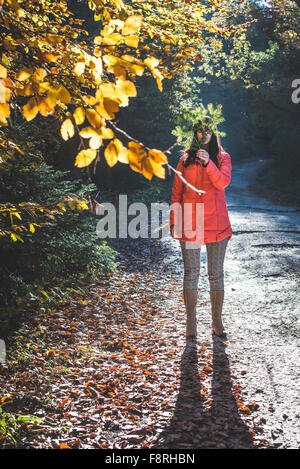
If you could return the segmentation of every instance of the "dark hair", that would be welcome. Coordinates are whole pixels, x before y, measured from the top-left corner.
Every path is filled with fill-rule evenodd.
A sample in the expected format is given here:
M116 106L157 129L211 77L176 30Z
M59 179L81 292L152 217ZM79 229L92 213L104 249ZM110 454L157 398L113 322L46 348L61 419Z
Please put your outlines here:
M215 164L218 168L219 164L218 159L219 148L218 141L216 135L212 132L211 138L209 143L208 146L208 151L210 158ZM189 149L185 149L184 152L188 154L188 155L183 164L185 168L186 167L190 164L194 164L197 151ZM199 127L202 123L199 120L197 127L194 126L193 130L194 136L198 137L197 136L197 131Z

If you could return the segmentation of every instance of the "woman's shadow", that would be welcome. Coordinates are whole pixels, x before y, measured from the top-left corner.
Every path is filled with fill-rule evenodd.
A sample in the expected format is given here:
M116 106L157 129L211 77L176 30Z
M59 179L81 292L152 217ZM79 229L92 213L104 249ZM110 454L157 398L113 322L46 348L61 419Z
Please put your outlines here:
M169 424L160 434L154 444L150 445L154 448L194 448L225 449L229 448L238 449L249 449L254 447L251 429L242 421L235 398L231 380L229 362L222 339L213 336L212 394L210 400L208 400L205 387L201 382L196 344L188 343L185 348L181 360L181 382L173 416ZM204 359L200 357L200 369L206 365Z

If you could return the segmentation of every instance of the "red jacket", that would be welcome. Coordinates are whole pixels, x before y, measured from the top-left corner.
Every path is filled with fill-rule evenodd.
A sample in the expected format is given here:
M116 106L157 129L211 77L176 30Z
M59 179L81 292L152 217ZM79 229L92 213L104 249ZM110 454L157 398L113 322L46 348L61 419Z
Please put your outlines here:
M211 159L205 168L198 160L184 168L183 162L186 157L185 153L180 159L177 168L182 174L183 178L197 189L205 190L205 194L198 193L187 185L175 174L171 200L171 207L169 224L169 228L174 224L179 230L181 224L181 235L172 232L173 239L193 242L200 238L196 238L196 233L200 236L199 222L196 231L196 214L199 221L199 213L196 212L196 203L203 203L204 216L201 217L203 228L202 246L207 243L219 241L227 237L232 238L232 229L226 204L225 193L225 188L231 183L231 172L232 168L230 155L219 148L218 161L220 162L219 169ZM181 218L178 218L178 208L172 209L172 203L179 202L182 212ZM189 229L193 230L194 236L188 237Z

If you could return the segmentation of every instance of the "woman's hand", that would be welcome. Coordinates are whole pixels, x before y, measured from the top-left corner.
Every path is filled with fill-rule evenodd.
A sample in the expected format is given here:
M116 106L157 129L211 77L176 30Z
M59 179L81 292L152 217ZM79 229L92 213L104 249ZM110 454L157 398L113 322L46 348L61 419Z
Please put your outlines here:
M209 158L209 153L205 150L203 149L199 149L197 153L197 157L199 157L203 163L203 166L206 167L209 161L210 157Z

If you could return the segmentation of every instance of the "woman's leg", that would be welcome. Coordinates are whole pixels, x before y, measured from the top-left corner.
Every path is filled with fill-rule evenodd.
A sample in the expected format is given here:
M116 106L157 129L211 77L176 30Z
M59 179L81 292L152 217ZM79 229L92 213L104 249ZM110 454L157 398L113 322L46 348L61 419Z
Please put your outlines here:
M196 337L197 333L196 308L198 293L198 284L200 272L200 258L201 246L196 249L192 243L180 241L184 265L183 294L187 317L186 320L186 337Z
M229 238L229 236L223 240L206 244L207 256L207 267L210 286L211 309L212 315L212 328L215 334L220 336L224 334L224 329L221 318L224 298L224 261L226 249Z

